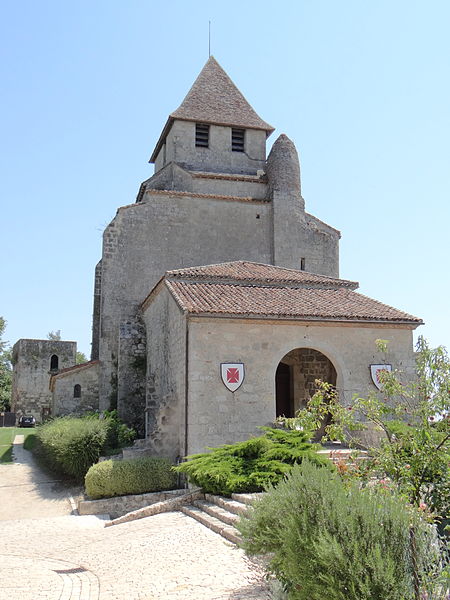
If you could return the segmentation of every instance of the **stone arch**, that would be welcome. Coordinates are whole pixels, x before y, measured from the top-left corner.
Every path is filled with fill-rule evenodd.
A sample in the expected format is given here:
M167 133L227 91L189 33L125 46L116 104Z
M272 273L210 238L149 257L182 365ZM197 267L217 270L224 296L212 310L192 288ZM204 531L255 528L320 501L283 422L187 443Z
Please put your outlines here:
M59 357L55 354L53 354L50 359L50 371L57 371L59 368Z
M336 387L338 378L337 370L330 358L320 351L310 347L298 347L286 353L279 362L275 374L276 416L293 417L298 410L305 406L317 389L315 380L320 379L329 383Z
M81 398L81 386L80 384L76 384L74 385L73 396L75 398Z

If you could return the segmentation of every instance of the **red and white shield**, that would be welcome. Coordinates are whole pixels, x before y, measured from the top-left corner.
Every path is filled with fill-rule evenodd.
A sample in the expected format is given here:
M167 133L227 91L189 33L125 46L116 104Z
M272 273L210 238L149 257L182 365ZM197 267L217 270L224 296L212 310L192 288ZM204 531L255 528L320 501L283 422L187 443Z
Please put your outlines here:
M239 388L243 382L244 378L244 363L221 363L221 377L224 384L231 392L235 392Z
M376 387L380 390L382 386L382 384L379 378L380 373L384 371L392 372L392 365L388 364L379 364L377 365L370 365L371 374L372 380Z

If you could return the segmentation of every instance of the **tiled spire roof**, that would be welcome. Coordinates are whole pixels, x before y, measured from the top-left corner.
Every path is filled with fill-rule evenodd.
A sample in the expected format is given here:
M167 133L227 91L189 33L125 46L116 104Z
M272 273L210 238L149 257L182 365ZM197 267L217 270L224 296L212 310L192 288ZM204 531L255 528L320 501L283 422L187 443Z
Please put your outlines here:
M181 104L175 111L171 113L151 157L149 162L154 162L172 124L175 119L243 128L264 130L269 135L275 130L272 126L260 118L217 61L212 55L208 60Z
M170 117L177 119L218 124L245 128L262 129L269 134L275 129L260 118L216 60L211 55L178 109L171 113Z

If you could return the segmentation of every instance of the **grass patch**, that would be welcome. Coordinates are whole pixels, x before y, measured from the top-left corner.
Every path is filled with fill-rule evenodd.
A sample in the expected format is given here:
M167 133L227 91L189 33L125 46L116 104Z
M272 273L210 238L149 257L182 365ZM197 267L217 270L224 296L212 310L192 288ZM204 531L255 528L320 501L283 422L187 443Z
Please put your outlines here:
M3 445L1 446L0 447L0 464L4 464L11 463L13 462L12 457L12 446L10 445Z
M24 435L24 448L28 450L32 448L32 443L31 438L36 438L33 428L26 429L15 427L8 427L6 428L0 428L0 464L6 464L14 462L12 452L14 439L16 435ZM29 438L31 442L28 442Z
M0 428L0 446L11 445L13 441L16 434L17 433L15 433L18 428L12 427L8 427L4 428Z

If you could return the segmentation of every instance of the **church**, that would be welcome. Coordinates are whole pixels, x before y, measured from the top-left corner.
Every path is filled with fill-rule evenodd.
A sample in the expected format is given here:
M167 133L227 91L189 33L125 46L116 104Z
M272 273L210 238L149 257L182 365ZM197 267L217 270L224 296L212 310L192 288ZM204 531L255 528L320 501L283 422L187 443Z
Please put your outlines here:
M341 403L350 405L355 394L365 395L378 387L377 371L384 368L402 371L407 378L414 373L413 330L423 322L418 318L357 293L358 282L339 279L339 231L307 212L301 190L300 166L296 148L286 134L279 135L266 157L266 144L275 129L258 115L214 58L210 57L179 107L169 115L149 161L155 165L154 175L141 184L135 202L121 207L103 233L102 257L95 269L91 361L75 366L75 342L43 340L19 340L14 347L13 410L19 413L34 412L36 417L117 408L123 420L137 429L148 452L174 459L218 445L242 440L258 433L258 427L273 422L278 415L292 416L312 397L317 377L336 386ZM389 340L387 357L377 351L375 339Z

